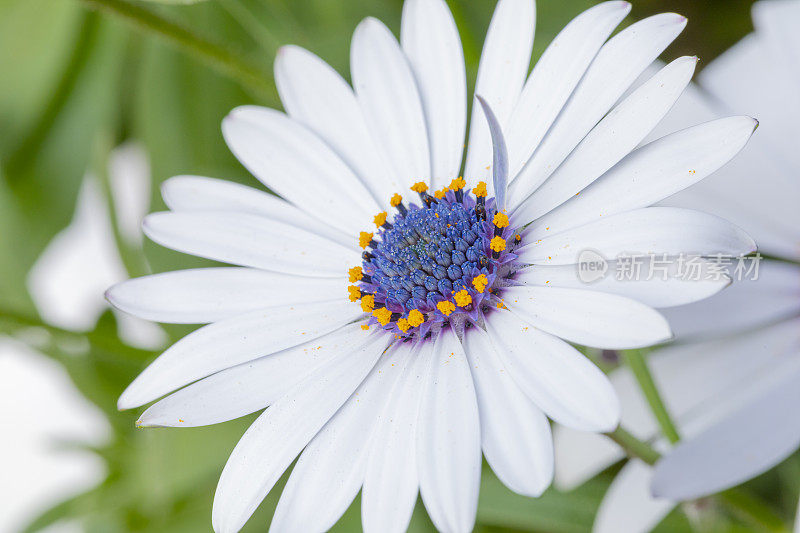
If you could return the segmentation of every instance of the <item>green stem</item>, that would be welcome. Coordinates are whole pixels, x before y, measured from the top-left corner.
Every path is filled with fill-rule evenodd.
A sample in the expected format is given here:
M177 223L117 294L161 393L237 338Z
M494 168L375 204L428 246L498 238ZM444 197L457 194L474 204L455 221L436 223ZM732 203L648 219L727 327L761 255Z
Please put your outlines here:
M647 443L637 438L632 434L621 426L613 431L605 434L624 449L629 457L634 457L639 459L650 465L655 464L661 455Z
M178 23L165 18L151 9L133 4L123 0L81 0L88 6L120 17L142 30L155 34L179 47L220 72L236 80L265 98L273 99L275 89L273 77L269 72L230 49L201 37L188 28Z
M280 45L280 42L266 26L260 23L250 10L239 0L218 0L220 4L237 23L267 52L274 55L275 52Z
M653 413L657 420L662 432L673 445L681 439L674 423L671 418L653 378L649 368L641 350L628 350L622 352L625 359L640 387Z

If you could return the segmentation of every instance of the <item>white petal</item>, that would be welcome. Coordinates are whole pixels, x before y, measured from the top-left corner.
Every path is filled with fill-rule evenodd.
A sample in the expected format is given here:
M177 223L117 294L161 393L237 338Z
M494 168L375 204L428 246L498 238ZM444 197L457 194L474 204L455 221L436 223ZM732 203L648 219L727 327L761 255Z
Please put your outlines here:
M800 259L800 235L797 230L800 225L800 211L796 207L796 198L800 197L800 180L795 179L800 171L800 162L791 139L800 115L800 101L795 97L800 77L791 77L791 71L797 72L797 61L782 61L787 51L785 45L776 43L766 33L758 32L744 38L701 71L700 79L705 89L713 95L713 100L704 93L686 94L670 117L679 112L684 122L703 105L716 110L719 116L723 108L757 117L767 127L758 132L743 150L724 170L668 200L670 204L688 207L703 205L703 210L719 215L741 226L753 236L762 251L788 258ZM753 12L758 25L758 8ZM755 174L764 178L757 180L751 179Z
M171 211L226 211L253 214L282 222L328 238L342 245L356 249L356 242L351 234L344 233L334 227L322 223L288 202L274 195L230 181L198 176L175 176L162 183L162 197Z
M169 395L148 408L137 422L137 426L182 427L191 427L215 424L244 416L264 408L275 402L316 368L327 361L351 355L363 342L363 336L359 333L360 325L354 324L342 328L320 338L215 373Z
M643 71L673 41L686 25L686 18L671 12L647 18L634 24L622 31L606 43L600 50L568 102L530 160L512 183L514 196L520 201L540 185L564 160L579 142L609 110Z
M359 317L362 313L353 303L343 300L336 302L282 306L259 310L205 326L186 336L163 353L140 374L122 394L118 403L119 408L124 409L140 406L180 387L219 371L305 342L335 330Z
M479 416L474 386L465 355L458 338L449 327L441 331L435 342L432 353L421 354L431 359L431 374L423 395L417 437L418 470L421 496L432 521L440 531L467 532L472 530L476 516L481 469L481 442Z
M389 396L387 392L397 380L409 358L411 350L405 344L383 355L370 374L347 401L306 447L293 469L276 508L270 528L273 532L327 531L335 524L354 499L363 482L376 421Z
M676 418L684 437L690 438L705 428L773 389L789 375L796 375L800 366L800 360L797 355L800 344L800 333L797 317L755 332L746 332L711 342L671 346L652 353L649 360L651 369L669 410ZM657 431L655 423L648 426L640 416L630 424L645 431Z
M670 111L648 135L642 143L643 145L669 134L685 129L700 123L724 117L731 113L725 113L721 107L709 97L707 93L696 84L690 83ZM650 77L656 74L664 65L660 60L654 62L640 77L630 90L636 89Z
M797 2L763 2L753 6L753 21L758 35L763 37L770 45L770 49L781 56L784 68L787 68L787 77L796 81L800 80L800 70L797 63L798 55L800 51L800 39L797 34L795 22L800 18L800 7Z
M311 52L297 46L290 45L279 48L274 65L276 85L283 105L289 115L313 131L333 148L343 161L350 166L382 205L388 206L388 201L392 193L401 187L391 176L376 150L375 142L370 134L357 100L350 86L332 67Z
M245 433L231 454L221 475L214 499L212 523L216 533L234 533L240 530L282 474L302 449L334 414L366 377L385 348L386 340L384 335L371 335L364 347L347 357L332 361L311 374L260 416Z
M747 117L730 117L699 125L664 137L634 151L596 181L556 209L534 221L530 227L537 236L558 232L610 215L651 205L699 181L718 169L738 153L749 139L757 124L754 119ZM514 215L521 220L526 218L524 213L519 212Z
M103 291L110 285L126 278L126 273L115 244L108 207L97 179L89 174L83 181L79 190L75 212L69 225L53 237L31 268L26 285L39 313L47 322L64 328L87 331L93 329L98 319L108 306L102 297Z
M797 229L800 225L800 210L796 209L795 199L800 197L800 181L790 178L798 173L782 163L781 158L769 156L764 137L757 133L743 150L719 172L664 200L659 205L691 208L717 215L741 227L755 239L761 251L771 255L800 261L800 236ZM752 180L753 175L763 176L762 180Z
M676 507L675 503L669 500L655 498L650 495L649 485L652 478L652 467L638 460L630 460L619 472L609 487L599 507L592 531L596 533L648 533L657 525Z
M368 533L400 533L406 531L417 499L419 485L416 444L419 407L424 388L429 378L430 364L430 351L424 352L416 349L399 380L390 392L390 398L378 419L363 486L361 500L361 508L363 529Z
M751 114L770 126L762 134L768 141L765 148L775 156L781 157L796 170L800 169L795 147L789 138L800 115L800 103L796 99L797 85L800 81L800 69L797 62L800 46L791 27L796 25L798 19L796 7L792 1L785 4L786 12L774 2L763 2L774 6L761 5L753 7L753 19L757 33L746 37L709 65L708 73L704 71L701 77L702 84L729 109L736 109L743 113ZM729 86L735 79L735 86Z
M795 521L794 526L794 530L793 528L794 533L800 533L800 503L798 503L798 510L796 513Z
M540 239L519 249L520 259L525 263L562 265L578 263L581 252L590 249L607 258L614 258L621 255L647 256L651 254L673 256L684 254L739 256L755 251L755 244L749 236L737 227L718 217L697 211L667 207L650 207L621 213L602 218L595 222L547 237L547 233L558 230L547 226L528 235L527 240Z
M766 471L788 456L800 446L800 418L796 415L800 406L800 389L797 385L800 372L792 373L778 386L731 416L692 439L683 441L657 463L654 473L652 488L654 495L681 500L695 499L732 487Z
M391 31L377 19L367 18L359 24L354 33L351 45L351 71L354 88L366 122L396 182L405 188L410 187L414 182L427 179L431 172L428 138L423 109L415 79L407 60Z
M636 147L666 114L678 98L692 77L697 61L697 57L682 57L667 65L613 109L587 135L561 165L525 202L531 205L525 209L525 218L533 220L550 211L580 191L608 170Z
M487 318L487 328L497 352L511 375L526 395L538 405L549 417L566 426L595 431L610 431L616 427L620 417L620 407L616 395L607 378L591 361L567 343L520 320L510 312L498 311Z
M465 332L464 347L476 387L481 426L482 448L487 461L500 480L514 492L538 498L550 484L553 476L553 445L549 422L542 412L523 393L511 377L491 344L488 334L478 328L473 328Z
M675 419L684 438L689 438L767 392L787 375L797 372L800 362L796 355L800 342L800 330L796 318L754 333L747 333L710 342L673 345L651 353L648 357L649 366L668 409ZM618 447L605 438L592 434L567 430L560 427L554 433L556 444L556 480L559 485L568 489L578 485L623 457ZM623 366L611 373L609 377L620 398L623 412L621 424L640 439L649 440L658 436L658 426L638 385L628 368Z
M149 210L151 197L151 173L148 158L144 146L136 142L128 141L113 150L109 158L109 176L114 205L114 209L121 234L130 242L138 246L142 245L141 222Z
M476 95L485 116L491 135L493 153L492 166L492 182L496 200L497 210L506 211L508 179L508 154L504 136L501 128L496 116L484 98L479 95Z
M631 279L615 274L623 268L617 261L609 261L607 273L600 279L590 283L580 277L577 265L538 265L532 268L525 268L516 274L515 280L526 285L549 287L561 287L605 292L631 298L652 307L659 308L678 306L702 300L716 294L730 284L730 278L722 276L717 279L711 277L707 279L686 279L678 274L677 262L670 266L665 280L661 275L648 276L644 275L639 279ZM651 260L647 258L642 261L642 272L647 273L651 271Z
M466 78L463 52L456 24L444 0L409 0L404 3L401 30L401 43L416 79L424 109L430 146L431 174L429 182L432 186L447 183L458 174L461 164L466 126L467 103L466 98Z
M223 262L290 274L326 277L338 277L349 268L360 263L360 255L354 250L346 248L322 237L286 224L255 215L231 212L216 211L212 212L164 212L148 215L144 223L145 234L153 241L178 251Z
M497 4L483 47L474 93L484 97L495 113L501 126L505 128L519 99L529 69L535 26L535 3L531 0L500 0ZM492 155L492 145L489 130L479 107L473 105L465 170L465 176L473 181L485 180L490 190L490 196L493 196L491 180L487 179L491 175Z
M555 473L553 485L560 491L569 491L581 485L607 468L625 457L625 453L619 446L604 435L593 432L577 430L556 424L553 428L553 435L555 455ZM627 398L620 395L620 401L625 411Z
M570 21L553 40L536 63L527 80L509 121L507 130L510 164L510 176L515 177L533 153L582 77L602 45L614 29L624 18L630 10L630 3L608 0L585 11Z
M106 297L115 307L138 317L158 322L194 324L214 322L259 309L298 303L309 303L343 299L348 278L316 278L296 276L248 268L224 267L194 269L162 273L124 281L107 290Z
M254 106L244 106L235 109L223 120L222 131L229 148L249 171L270 189L305 211L311 216L353 235L369 223L372 215L380 210L377 203L353 172L326 143L305 127L278 111Z
M536 327L573 343L607 349L628 349L645 347L671 339L670 327L665 318L653 309L635 300L616 295L588 290L552 287L531 287L509 287L503 290L502 301L512 312Z
M734 333L759 327L783 318L800 314L800 267L794 264L775 261L761 260L758 266L758 279L754 280L742 273L728 289L707 300L665 311L665 315L672 325L676 337L685 340L695 337L708 337ZM753 264L745 258L742 263L746 269ZM738 266L738 260L730 267L735 270Z

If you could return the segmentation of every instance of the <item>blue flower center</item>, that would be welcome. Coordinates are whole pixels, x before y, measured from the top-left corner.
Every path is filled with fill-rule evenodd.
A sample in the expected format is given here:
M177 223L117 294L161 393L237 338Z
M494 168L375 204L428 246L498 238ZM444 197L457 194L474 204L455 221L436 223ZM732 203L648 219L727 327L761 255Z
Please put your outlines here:
M399 195L393 196L391 204L397 210L390 222L385 212L375 217L377 233L361 233L360 244L364 249L362 266L350 270L350 281L358 283L350 288L352 300L361 300L362 309L371 314L367 327L375 325L404 338L427 335L430 330L449 321L480 321L486 311L501 304L497 293L513 270L513 260L517 258L511 251L522 239L509 226L508 216L496 212L494 199L486 197L485 183L472 190L474 197L464 190L464 180L456 179L448 189L437 191L435 197L428 194L425 184L419 183L411 188L420 194L420 202L405 205Z

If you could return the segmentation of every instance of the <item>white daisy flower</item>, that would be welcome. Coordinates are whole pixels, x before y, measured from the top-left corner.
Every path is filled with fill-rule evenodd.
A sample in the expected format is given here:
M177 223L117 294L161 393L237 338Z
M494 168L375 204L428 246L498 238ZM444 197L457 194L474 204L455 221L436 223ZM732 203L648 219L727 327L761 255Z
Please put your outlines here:
M754 250L753 241L737 227L700 211L647 207L713 173L745 145L757 123L750 117L733 117L702 124L639 146L680 95L693 73L697 58L679 57L630 94L626 90L683 29L687 19L675 14L654 15L608 37L629 11L629 3L616 1L599 4L577 17L558 35L529 74L535 15L533 0L500 0L492 20L480 62L464 175L459 177L466 126L467 97L464 61L456 26L444 0L408 0L404 6L400 44L383 24L369 17L356 28L351 47L352 86L318 57L293 45L280 50L275 66L277 86L287 113L251 106L235 109L223 122L223 134L232 151L255 176L283 199L240 185L202 177L180 176L167 181L162 192L171 212L149 215L143 226L150 239L179 251L240 266L179 271L128 281L109 290L109 299L122 310L160 322L209 323L163 352L123 393L118 406L132 409L163 397L139 419L142 426L197 426L226 421L266 408L233 450L217 487L212 518L215 531L238 531L299 454L272 521L272 530L322 531L331 528L361 489L362 521L367 531L404 531L419 493L436 527L444 531L471 531L477 506L482 453L502 481L518 493L537 496L552 482L553 456L549 419L587 431L613 431L619 420L619 402L604 373L567 342L607 348L642 347L671 337L667 322L652 306L676 305L707 297L728 283L663 282L578 284L574 275L578 254L589 247L609 258L627 250L743 254Z
M798 209L800 156L791 140L800 117L800 99L795 88L800 77L800 44L794 29L800 21L800 1L758 2L752 11L756 30L709 65L699 77L705 93L690 86L654 134L664 134L699 118L712 119L735 107L759 115L765 128L723 172L668 199L669 206L703 207L742 226L756 238L763 252L782 261L767 259L758 263L758 280L744 279L706 301L664 311L678 338L688 342L656 351L649 356L652 372L683 439L654 469L638 461L631 461L618 473L600 508L595 525L595 532L648 531L680 502L728 489L773 467L800 447L800 396L797 385L800 374L800 216ZM556 448L556 484L565 489L573 488L622 458L620 452L601 437L560 427L554 433ZM654 441L662 451L669 451L630 372L623 367L609 376L623 404L622 423L642 439Z

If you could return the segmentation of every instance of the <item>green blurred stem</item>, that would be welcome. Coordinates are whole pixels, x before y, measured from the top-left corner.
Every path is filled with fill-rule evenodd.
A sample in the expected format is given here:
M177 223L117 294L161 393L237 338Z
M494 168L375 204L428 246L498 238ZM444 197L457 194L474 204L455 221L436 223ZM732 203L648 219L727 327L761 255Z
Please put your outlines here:
M274 54L277 49L280 45L280 41L275 37L268 27L261 23L258 19L241 0L219 0L219 3L238 24L268 53Z
M120 17L141 30L155 34L177 46L222 73L236 80L259 95L269 99L273 98L275 89L273 77L269 72L230 49L201 37L190 29L174 21L169 20L149 8L133 4L123 0L80 0L90 7Z
M674 423L664 403L641 350L627 350L622 352L625 359L640 387L653 413L657 420L662 432L673 445L681 439Z
M613 431L605 434L611 439L623 448L629 457L634 457L639 459L652 466L660 458L660 454L647 443L637 438L623 427L619 426Z
M10 324L12 328L0 327L0 331L12 331L22 328L42 328L51 334L76 338L85 337L85 335L65 329L47 324L40 319L26 314L17 312L13 310L5 309L0 308L0 323Z

